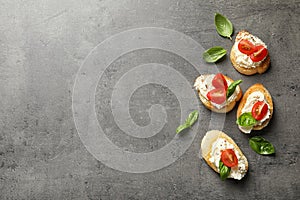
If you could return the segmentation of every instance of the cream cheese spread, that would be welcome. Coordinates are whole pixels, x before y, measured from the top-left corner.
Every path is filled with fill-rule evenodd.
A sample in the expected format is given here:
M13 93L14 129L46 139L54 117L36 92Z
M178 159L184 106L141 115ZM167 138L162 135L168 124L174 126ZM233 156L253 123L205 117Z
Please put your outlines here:
M238 46L239 42L243 39L249 40L249 41L255 45L263 45L267 50L267 47L265 43L257 37L250 34L246 32L242 32L237 36L236 41L233 47L234 53L235 51L236 63L240 66L246 68L254 68L260 65L264 60L267 56L262 60L258 62L253 62L249 56L239 51Z
M246 162L247 162L245 157L241 155L237 149L235 149L234 145L227 141L226 139L222 138L218 138L212 145L212 149L210 155L209 161L215 165L219 173L219 162L221 158L221 151L227 149L233 149L237 157L238 161L238 165L234 167L231 167L231 169L230 173L228 177L231 178L238 179L238 180L242 179L245 175L247 171L246 166Z
M212 85L212 81L215 75L213 74L207 76L203 75L199 76L196 80L194 84L194 86L200 93L203 97L209 101L207 97L207 93L216 88ZM237 86L234 92L225 102L221 104L217 104L213 102L211 102L212 105L218 109L221 109L228 105L235 100L240 91L240 88L238 87ZM233 81L227 80L228 87L232 82Z

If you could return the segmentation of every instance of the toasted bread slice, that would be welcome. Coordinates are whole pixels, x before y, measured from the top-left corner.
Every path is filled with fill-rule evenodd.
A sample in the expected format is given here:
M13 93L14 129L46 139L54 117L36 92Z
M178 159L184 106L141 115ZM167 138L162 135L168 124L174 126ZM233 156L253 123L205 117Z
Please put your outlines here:
M213 144L217 139L222 138L234 146L234 149L238 151L240 156L241 156L239 160L243 160L245 163L245 169L247 172L248 168L248 163L247 158L246 158L241 150L233 140L233 139L223 132L218 130L211 130L210 132L209 130L203 138L201 144L201 154L203 158L206 162L215 172L219 173L219 171L215 165L215 164L210 161Z
M261 84L259 83L257 83L248 88L248 89L241 100L237 110L237 119L242 113L242 109L244 108L247 101L248 96L252 93L256 91L260 91L264 96L266 101L269 105L269 108L270 114L269 118L264 121L261 125L257 125L252 128L252 130L260 130L267 126L272 117L273 113L273 103L271 95L267 89ZM240 130L244 132L241 128Z
M231 111L235 106L237 102L241 99L242 95L242 91L240 87L241 86L237 86L239 93L238 93L236 98L231 102L224 107L220 109L216 108L208 99L201 94L199 90L197 90L199 97L202 102L207 109L208 107L208 109L218 113L226 113ZM233 82L233 80L227 76L223 75L225 79L230 81ZM210 75L209 74L203 75L205 78Z
M231 50L230 57L230 59L234 68L239 72L242 74L247 75L253 75L257 73L261 74L265 72L266 72L270 65L270 58L269 53L267 56L258 66L249 68L246 68L237 63L237 51L235 47L236 43L237 43L241 40L238 38L241 38L243 34L250 35L251 35L248 31L242 30L237 35L235 40L235 44L233 46Z

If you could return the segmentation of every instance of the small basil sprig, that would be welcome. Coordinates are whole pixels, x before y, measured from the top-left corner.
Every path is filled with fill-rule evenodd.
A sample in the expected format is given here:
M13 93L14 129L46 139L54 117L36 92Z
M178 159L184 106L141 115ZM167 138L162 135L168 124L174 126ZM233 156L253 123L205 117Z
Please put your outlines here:
M221 180L225 180L229 175L231 170L231 168L226 166L225 164L224 166L224 164L220 159L219 164L219 169Z
M239 116L236 122L237 124L241 126L246 127L254 126L257 122L253 116L252 116L251 112L246 112Z
M176 130L177 135L179 133L185 129L190 127L197 121L199 114L197 110L194 110L194 111L190 113L184 124L180 125Z
M216 13L215 16L215 24L217 32L222 36L230 38L230 40L232 40L231 36L233 32L233 26L231 22L224 16L218 13Z
M262 137L260 136L254 136L256 137L252 137L249 141L249 144L252 149L257 153L263 155L269 155L275 153L275 149L273 145L268 141Z
M216 47L213 47L207 50L203 53L203 58L206 62L211 63L215 62L222 58L222 57L226 55L227 51L222 47L218 46L214 46Z
M242 83L242 80L237 80L235 81L229 85L229 86L227 90L226 95L227 99L233 94L237 86L241 83Z

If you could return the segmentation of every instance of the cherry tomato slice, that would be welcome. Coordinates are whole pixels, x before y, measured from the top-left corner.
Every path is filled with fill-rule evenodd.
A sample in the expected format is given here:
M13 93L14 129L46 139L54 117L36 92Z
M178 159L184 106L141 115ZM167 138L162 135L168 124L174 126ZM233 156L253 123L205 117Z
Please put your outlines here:
M256 49L254 44L252 44L249 40L243 39L239 42L238 47L239 51L249 56L250 55L255 52Z
M219 73L215 75L212 81L212 85L216 88L225 88L226 91L228 87L228 86L227 82L225 78L222 73Z
M212 90L207 93L207 98L211 101L217 104L221 104L225 102L226 100L226 92L225 88L217 88Z
M257 120L262 120L265 116L267 113L268 109L268 105L263 101L259 101L255 103L252 108L252 112L251 112L253 117Z
M225 165L228 167L233 167L238 165L238 160L236 155L233 149L226 149L221 151L221 160L224 164Z
M260 45L255 47L257 48L256 49L254 53L250 55L251 60L254 62L258 62L262 60L268 55L268 51L264 46Z

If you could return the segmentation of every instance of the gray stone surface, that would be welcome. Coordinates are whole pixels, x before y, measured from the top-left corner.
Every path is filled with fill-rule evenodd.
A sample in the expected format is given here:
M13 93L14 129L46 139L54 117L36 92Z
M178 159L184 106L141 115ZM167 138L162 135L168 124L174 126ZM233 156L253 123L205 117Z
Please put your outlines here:
M52 0L39 1L1 0L0 5L0 193L0 199L243 199L300 199L299 162L299 100L300 8L300 1L197 1L140 1L86 0L82 1ZM265 74L247 77L239 74L232 68L228 57L216 64L219 70L235 79L244 79L242 90L257 82L262 82L269 90L273 97L275 108L274 116L269 126L261 132L254 132L262 135L274 144L276 151L276 156L261 156L254 153L247 144L249 136L241 134L234 123L235 119L235 110L227 115L224 131L231 135L241 147L250 162L248 175L241 181L229 180L222 182L217 175L198 157L200 141L207 130L209 119L202 118L198 132L192 144L185 154L168 167L150 173L134 174L114 170L97 161L86 149L79 137L73 120L72 107L72 91L77 71L90 51L99 43L114 34L134 28L145 27L162 27L179 31L191 37L205 48L218 45L230 49L232 42L219 36L215 30L213 19L215 12L219 12L230 18L235 28L235 34L242 29L246 29L263 39L268 46L271 57L271 67ZM160 104L166 107L170 121L160 135L148 140L140 140L124 135L113 126L106 133L112 141L122 147L135 152L148 152L165 146L174 136L173 131L181 119L176 115L180 110L176 97L166 88L159 85L149 84L135 91L130 102L130 113L134 122L143 127L151 122L146 110L153 104ZM110 118L103 118L103 108L109 106L104 96L109 94L123 69L140 63L157 62L176 67L181 66L186 68L183 73L191 84L198 73L182 59L169 53L152 50L141 50L122 56L111 65L97 87L96 106L99 122L110 123ZM210 112L204 108L199 101L199 109L203 115L210 116ZM166 75L166 79L173 78Z

